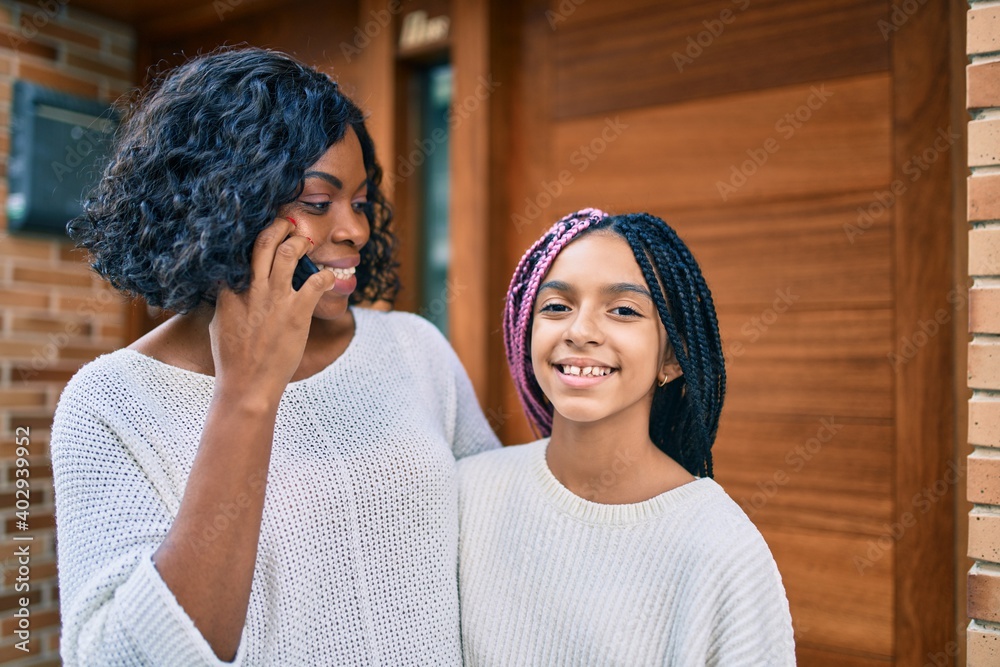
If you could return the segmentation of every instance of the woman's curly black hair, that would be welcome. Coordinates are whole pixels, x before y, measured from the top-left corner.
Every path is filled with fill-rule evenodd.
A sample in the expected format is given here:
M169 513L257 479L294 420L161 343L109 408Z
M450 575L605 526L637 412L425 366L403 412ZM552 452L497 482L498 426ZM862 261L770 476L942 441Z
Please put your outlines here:
M255 48L225 48L191 59L151 85L130 108L116 135L111 159L98 186L84 205L84 214L67 224L71 238L91 252L92 267L120 291L143 298L151 305L184 314L204 302L214 303L220 285L241 291L249 286L253 241L285 205L301 194L305 170L352 127L360 142L368 182L367 211L371 238L361 250L361 262L356 271L358 285L350 303L394 299L399 286L393 254L396 242L390 228L392 213L380 189L382 171L360 109L325 75L283 53Z

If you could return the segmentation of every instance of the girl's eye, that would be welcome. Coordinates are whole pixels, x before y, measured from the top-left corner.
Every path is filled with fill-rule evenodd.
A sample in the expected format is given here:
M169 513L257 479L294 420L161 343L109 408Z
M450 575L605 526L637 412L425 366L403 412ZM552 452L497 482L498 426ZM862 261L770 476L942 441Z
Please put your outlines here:
M620 306L613 309L612 312L617 315L627 317L641 317L640 313L632 308L627 306Z
M352 210L356 213L363 213L367 215L372 208L371 203L366 200L352 202Z
M563 304L555 303L549 303L551 304L546 304L540 308L539 312L569 312L569 307Z

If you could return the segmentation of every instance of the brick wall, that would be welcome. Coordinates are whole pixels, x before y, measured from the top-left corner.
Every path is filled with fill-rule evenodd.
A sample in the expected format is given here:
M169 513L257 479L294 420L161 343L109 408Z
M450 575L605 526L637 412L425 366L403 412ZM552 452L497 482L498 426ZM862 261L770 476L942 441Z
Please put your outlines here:
M1000 2L972 2L967 17L967 51L970 61L967 70L967 104L971 117L968 128L968 219L972 226L969 235L969 274L974 280L970 293L969 328L972 335L968 358L968 381L973 394L969 404L969 442L975 449L968 459L968 499L975 504L969 516L968 555L975 560L968 579L968 614L971 620L967 634L967 663L969 667L983 667L1000 664Z
M59 614L54 543L53 497L48 447L51 420L57 399L65 383L84 362L123 345L124 307L119 297L92 275L79 253L72 251L69 242L8 235L4 207L0 206L0 417L4 439L0 443L0 557L5 565L0 599L0 665L58 665ZM24 79L72 94L112 101L133 84L135 40L129 27L74 10L71 0L40 0L36 4L0 1L0 194L0 202L7 199L6 169L10 142L10 110L13 80ZM16 452L15 439L19 426L29 429L30 516L26 533L17 529L15 512ZM18 612L24 595L28 595L29 653L17 649ZM19 574L15 548L30 547L28 593L16 591ZM31 541L15 541L14 537L33 537Z

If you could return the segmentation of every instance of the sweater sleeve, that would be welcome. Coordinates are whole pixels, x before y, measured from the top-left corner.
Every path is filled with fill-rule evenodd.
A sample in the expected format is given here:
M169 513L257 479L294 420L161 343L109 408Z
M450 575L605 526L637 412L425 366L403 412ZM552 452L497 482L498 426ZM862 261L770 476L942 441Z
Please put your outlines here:
M776 563L759 531L752 524L741 530L733 530L740 537L730 545L730 566L724 570L721 583L719 612L715 618L707 664L716 667L748 666L783 667L796 664L793 627L786 595ZM741 517L743 522L749 523L748 519Z
M150 557L169 531L173 517L150 477L158 473L144 469L119 435L92 407L95 397L84 395L100 383L70 384L61 399L53 423L51 445L57 519L57 541L62 622L61 652L65 666L100 664L184 666L229 665L219 660L158 573ZM242 640L234 664L242 662L246 642Z
M448 342L444 341L445 354L449 362L448 366L454 382L454 425L452 441L452 450L456 460L487 450L498 448L500 443L492 428L484 415L466 370Z

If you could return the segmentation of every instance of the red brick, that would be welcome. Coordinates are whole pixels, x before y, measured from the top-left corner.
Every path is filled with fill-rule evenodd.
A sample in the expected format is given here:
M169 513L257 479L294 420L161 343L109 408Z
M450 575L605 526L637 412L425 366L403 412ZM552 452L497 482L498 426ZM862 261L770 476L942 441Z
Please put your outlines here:
M83 248L79 248L68 242L62 242L58 244L58 257L60 261L68 262L76 264L82 264L89 267L89 254L87 250Z
M1000 401L977 397L972 399L968 403L969 422L968 431L968 440L970 444L976 445L1000 447Z
M975 333L1000 333L1000 286L995 287L973 287L969 292L969 331Z
M40 436L42 433L49 434L53 420L52 415L41 416L23 413L15 413L10 415L9 422L12 428L20 426L30 428L32 435L36 434L36 431Z
M1000 390L1000 343L992 340L975 340L969 345L968 362L968 387L975 389L995 389Z
M8 48L20 55L29 55L38 57L53 61L57 60L58 56L58 49L53 46L41 43L36 40L27 38L24 34L20 33L15 30L11 31L0 31L0 48Z
M92 287L92 278L89 272L71 269L45 268L36 268L24 266L15 266L13 273L14 281L60 286Z
M1000 631L987 628L974 622L967 630L967 656L966 667L995 667L1000 664Z
M24 315L12 317L11 331L17 333L30 332L53 333L63 333L76 336L89 336L92 331L92 325L88 322L72 318L62 318L47 316L30 316Z
M972 121L968 124L968 166L988 166L1000 164L1000 119L984 119Z
M974 503L1000 505L1000 450L979 449L968 456L967 490L968 500Z
M26 594L17 592L12 592L7 595L0 597L0 614L5 617L8 612L15 610L20 606L20 597L27 597L29 600L29 606L37 606L40 602L41 598L40 591L33 590Z
M988 175L977 175L971 176L967 179L968 189L968 206L967 217L970 222L990 220L1000 220L1000 174L990 174Z
M968 604L967 615L971 618L996 622L1000 622L1000 567L977 564L969 571L968 584Z
M1000 6L988 6L969 10L967 14L967 39L966 50L968 55L1000 51Z
M45 293L34 291L10 289L0 289L0 306L16 306L46 309L49 305L49 295Z
M52 610L40 611L31 610L30 623L30 629L34 637L36 630L47 627L52 627L58 624L60 618L58 609L50 609ZM10 617L4 619L0 625L0 629L4 637L12 636L13 630L17 628L18 618ZM32 579L34 579L34 569L32 569Z
M0 239L0 256L49 260L53 257L53 246L52 241L7 235L3 235Z
M127 81L131 79L131 71L122 68L116 65L88 58L74 54L67 55L67 64L71 66L87 70L99 74Z
M29 531L23 534L29 534L33 531L49 528L54 528L55 524L55 519L54 514L50 512L44 513L32 512L28 517ZM24 532L17 529L16 524L18 520L16 517L11 517L5 521L5 528L8 534L13 535ZM35 469L32 467L32 477L35 478ZM13 481L13 474L10 473L11 481Z
M969 514L968 557L1000 564L1000 514L984 508L977 507Z
M123 295L113 290L108 289L103 292L93 292L87 296L77 296L60 293L56 307L59 311L72 311L82 314L91 315L98 314L116 316L122 312L126 306Z
M60 25L54 22L50 22L38 30L40 34L62 41L68 41L95 49L99 49L101 43L100 36L71 28L64 25Z
M131 60L134 58L134 48L132 48L127 45L116 42L112 42L110 45L110 53L121 58L125 58Z
M1000 59L974 63L967 66L966 72L967 108L974 109L1000 106Z
M977 276L1000 275L1000 228L982 228L970 230L969 235L969 264L968 271L970 276Z
M22 78L65 92L82 96L96 98L100 88L96 83L69 76L50 68L40 66L22 61L19 65L19 73Z
M18 407L45 407L47 400L47 392L33 389L0 389L0 405L5 408Z

